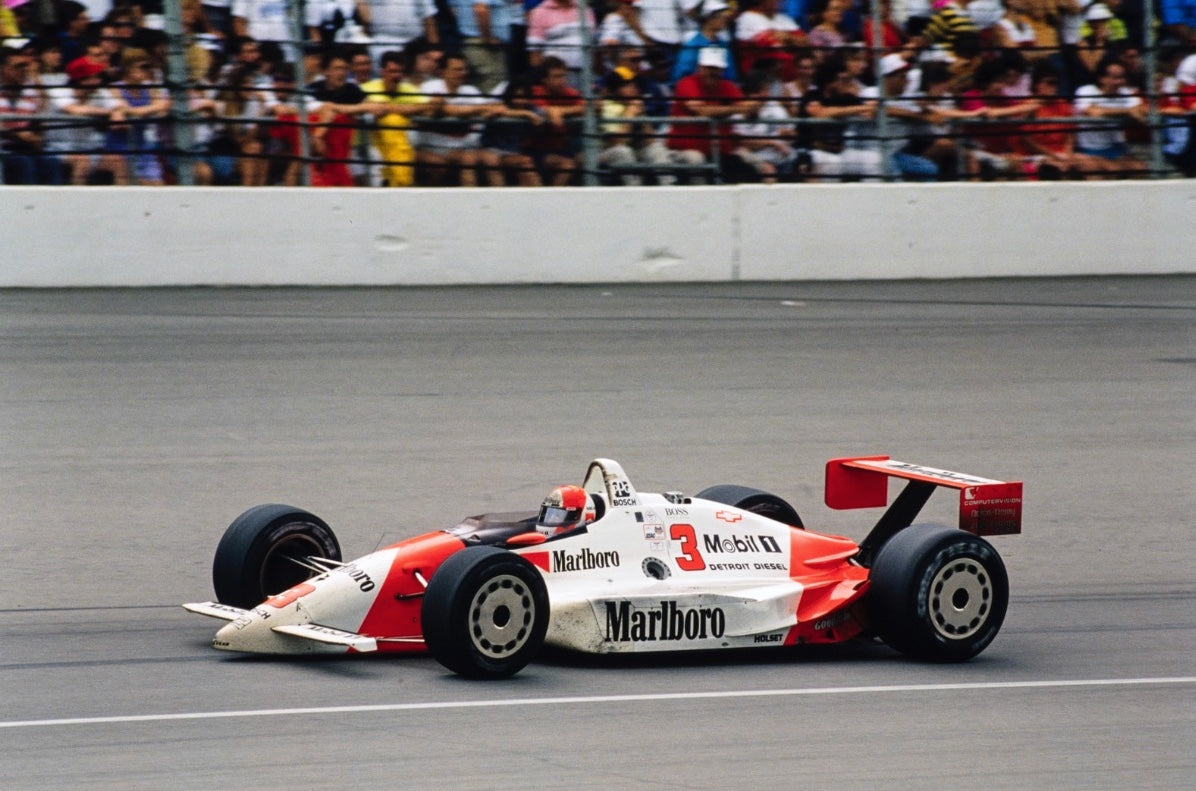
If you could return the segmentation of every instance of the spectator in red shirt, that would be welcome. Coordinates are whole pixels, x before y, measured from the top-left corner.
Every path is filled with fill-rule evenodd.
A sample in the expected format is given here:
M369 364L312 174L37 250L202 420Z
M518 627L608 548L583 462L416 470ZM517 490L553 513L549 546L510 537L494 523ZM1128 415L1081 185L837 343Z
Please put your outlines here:
M543 58L541 79L532 89L533 105L543 114L545 122L533 128L527 145L538 166L551 177L545 181L554 186L563 186L569 184L578 168L576 135L570 133L570 124L580 118L586 108L581 94L569 84L569 71L564 61L554 56Z
M905 49L908 42L908 37L899 25L893 20L891 0L880 0L881 32L882 47L885 53L894 52L900 52ZM874 48L874 35L875 31L870 13L865 13L862 20L861 28L862 40L866 51L871 52Z
M1099 158L1080 153L1075 150L1075 124L1049 120L1075 117L1073 104L1058 94L1060 80L1057 72L1049 64L1041 63L1033 71L1032 92L1039 103L1031 118L1047 121L1046 123L1025 123L1020 130L1021 134L1015 138L1026 159L1027 171L1043 180L1055 180L1066 177L1083 179L1088 174L1108 171L1108 166Z
M338 50L325 54L323 61L324 72L322 77L308 86L316 106L310 116L310 120L320 122L311 131L311 148L315 160L312 167L311 182L313 186L355 186L348 163L352 153L351 148L357 117L370 111L371 107L364 104L366 96L359 86L348 81L349 63L346 55Z
M729 119L733 116L750 114L754 109L756 102L746 98L738 85L722 77L728 63L726 50L721 47L706 47L699 52L697 71L680 79L675 86L673 115L677 117L693 117L707 119ZM672 126L667 145L679 153L686 164L701 164L711 160L715 144L718 148L720 163L725 177L743 176L755 172L733 153L735 143L728 124L721 124L676 122Z
M971 143L975 146L970 152L977 168L985 178L1017 170L1023 153L1019 139L1022 129L1020 119L1031 117L1042 101L1034 96L1019 96L1006 93L1010 86L1025 82L1029 90L1029 78L1025 68L1025 60L1016 52L1006 52L993 59L982 62L973 75L973 86L964 92L961 108L967 110L984 109L983 117L992 121L1010 119L1011 123L991 123L967 129Z

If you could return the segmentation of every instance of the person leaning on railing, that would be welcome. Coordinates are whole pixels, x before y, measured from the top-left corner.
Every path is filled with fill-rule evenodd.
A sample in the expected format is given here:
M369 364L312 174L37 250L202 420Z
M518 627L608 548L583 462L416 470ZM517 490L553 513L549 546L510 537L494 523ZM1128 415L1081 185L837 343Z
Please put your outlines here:
M256 85L256 72L251 66L240 66L228 75L225 83L215 92L212 136L209 145L223 156L235 156L235 170L242 186L265 186L268 182L268 161L265 156L270 137L270 128L263 123L267 118L269 101L265 92Z
M110 124L126 121L127 105L103 86L104 65L82 56L67 65L68 85L54 90L51 95L51 107L52 111L79 118L81 123L56 122L47 130L51 149L61 152L62 159L71 169L71 183L75 185L87 184L101 172L109 173L114 184L123 185L130 183L126 159L105 149L105 136Z
M744 78L742 88L746 97L755 101L750 111L737 118L733 130L737 145L735 152L745 163L755 169L761 182L766 184L796 180L798 175L799 153L795 146L795 128L785 103L775 98L773 77L767 69L762 69L757 65Z
M488 171L498 166L498 157L484 150L481 145L482 123L502 113L503 108L500 102L484 94L475 86L467 83L468 68L463 54L448 53L441 58L440 77L424 82L420 90L441 103L440 114L443 120L421 124L417 146L421 162L436 184L448 184L450 172L455 172L460 186L478 186L480 169L483 183L491 183Z
M352 150L352 139L357 122L360 117L373 111L373 107L365 103L366 95L360 86L348 81L348 59L343 51L334 49L325 53L323 60L323 75L307 87L314 105L309 111L309 120L317 122L311 131L311 148L313 159L311 182L313 186L351 187L355 185L349 166Z
M925 64L921 70L920 89L914 103L922 109L921 118L909 121L908 142L899 153L933 163L936 180L953 180L965 174L959 173L959 154L954 136L955 124L960 121L986 117L989 109L983 106L968 108L961 107L957 95L952 92L953 77L947 65L933 62ZM964 167L969 176L978 170L978 163L971 151L964 149ZM908 165L901 164L904 173L910 172ZM921 174L921 169L913 173Z
M739 86L722 76L727 66L726 50L720 47L708 47L700 51L697 72L681 79L676 86L673 116L701 119L693 122L674 122L668 140L668 146L678 153L683 162L692 165L719 162L724 180L753 180L756 171L734 153L735 144L728 121L737 115L746 115L754 112L756 101L745 97Z
M230 137L219 135L223 128L214 119L219 110L215 100L216 92L208 84L207 74L211 67L210 53L201 47L192 47L187 52L188 72L192 85L188 90L188 111L191 115L190 126L193 155L189 160L193 167L194 184L201 186L230 186L237 183L237 148ZM181 157L175 156L168 160L177 183L179 176Z
M651 124L640 120L645 115L644 106L636 80L636 74L627 67L620 67L605 77L601 114L603 119L603 148L598 157L599 164L620 171L620 179L624 185L639 185L644 182L638 165L645 165L644 169L654 173L659 184L675 184L675 177L668 172L674 161L672 153L655 134Z
M411 138L412 119L433 116L438 111L440 103L433 103L427 94L406 79L407 59L400 51L388 51L382 55L380 63L380 76L361 85L374 118L373 143L384 163L381 172L384 185L393 187L410 186L415 183L416 150Z
M1024 173L1043 180L1082 179L1108 170L1104 160L1078 152L1075 147L1074 109L1070 101L1059 95L1060 78L1053 68L1041 62L1033 71L1032 84L1033 95L1039 103L1028 122L1020 126L1014 139L1024 158Z
M802 98L802 110L805 115L821 122L808 128L808 143L814 175L824 180L846 177L875 179L883 174L883 160L876 140L867 136L848 138L849 122L856 130L872 122L876 113L876 103L864 100L862 93L865 87L859 77L866 64L866 57L857 50L840 50L823 62L816 72L813 85Z
M580 167L579 154L580 140L576 123L585 112L585 103L579 91L572 86L565 62L550 55L542 61L539 80L532 86L533 105L544 115L545 123L532 128L528 145L529 150L543 174L546 182L554 186L563 186L569 184Z
M61 184L63 180L62 164L46 147L45 136L39 120L7 120L0 122L0 162L3 178L0 183L11 184ZM37 116L45 110L45 100L33 70L33 58L28 52L0 45L0 113L22 116Z
M126 106L124 123L113 125L108 132L106 142L108 149L124 153L129 163L132 176L140 186L162 186L165 182L160 152L160 138L158 124L149 119L164 118L170 111L170 98L164 89L157 86L158 78L153 75L148 53L140 48L128 47L122 53L122 79L110 88Z
M1016 176L1022 174L1022 152L1018 139L1020 135L1020 119L1031 117L1042 104L1042 98L1032 94L1032 83L1024 58L1019 50L1005 50L995 58L984 61L973 76L972 85L963 92L960 105L965 110L984 108L984 122L964 125L962 132L967 135L963 141L970 171L985 180L1008 176ZM1054 75L1054 68L1043 61L1038 67Z
M1147 107L1140 96L1126 86L1126 69L1119 61L1104 62L1099 70L1094 84L1084 85L1077 90L1074 104L1076 114L1091 119L1082 126L1077 136L1077 147L1080 152L1104 160L1111 172L1123 174L1145 171L1145 165L1131 155L1128 147L1125 126L1132 122L1142 123L1146 118Z
M860 93L861 98L878 103L882 96L887 97L884 109L887 122L883 139L876 121L852 123L849 132L852 145L879 149L888 160L893 170L902 179L916 181L932 181L940 176L939 168L934 161L924 156L917 150L920 142L910 138L911 127L923 122L926 114L916 100L918 87L910 84L910 65L900 54L892 53L882 58L880 64L882 80L880 85L866 87Z
M542 112L535 108L532 97L532 87L530 78L522 77L509 82L501 95L502 111L487 122L483 130L481 144L484 150L497 159L497 166L488 171L492 186L501 186L512 174L520 186L539 188L543 183L535 162L526 145L531 129L545 122Z

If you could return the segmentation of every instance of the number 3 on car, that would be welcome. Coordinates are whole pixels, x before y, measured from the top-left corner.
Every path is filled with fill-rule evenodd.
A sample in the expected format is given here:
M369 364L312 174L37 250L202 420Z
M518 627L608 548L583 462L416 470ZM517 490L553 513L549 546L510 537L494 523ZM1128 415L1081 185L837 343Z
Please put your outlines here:
M689 524L672 524L670 528L670 538L680 541L680 554L676 559L678 567L684 571L700 571L705 569L706 565L697 544L695 528Z

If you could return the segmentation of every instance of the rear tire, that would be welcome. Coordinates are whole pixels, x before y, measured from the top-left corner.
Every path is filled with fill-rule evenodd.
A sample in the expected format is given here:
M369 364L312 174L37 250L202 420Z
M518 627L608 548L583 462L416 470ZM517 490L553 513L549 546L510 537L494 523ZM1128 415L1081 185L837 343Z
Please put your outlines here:
M1007 573L1000 557L988 541L960 530L937 525L921 524L905 528L882 546L870 571L869 608L874 629L887 644L905 654L928 661L960 662L979 654L997 635L1007 611L1009 591Z
M294 561L312 556L341 561L341 550L334 532L323 520L304 510L281 504L266 504L251 508L236 518L226 530L217 548L213 564L213 581L217 600L222 603L245 609L251 608L315 575L313 571Z
M745 486L724 484L710 487L699 492L696 497L721 503L764 516L791 526L804 529L800 516L788 502L777 496L761 490Z
M421 620L425 642L431 654L450 671L475 679L495 679L511 676L527 665L543 645L549 621L549 604L547 587L539 571L519 555L493 547L478 546L464 549L451 555L433 574L423 597Z

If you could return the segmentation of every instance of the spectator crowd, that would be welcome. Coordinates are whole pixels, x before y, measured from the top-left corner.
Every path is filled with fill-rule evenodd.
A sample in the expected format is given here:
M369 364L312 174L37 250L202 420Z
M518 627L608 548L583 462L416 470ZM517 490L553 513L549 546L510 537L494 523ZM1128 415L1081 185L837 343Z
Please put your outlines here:
M579 185L587 174L610 184L875 180L1037 179L1130 177L1151 174L1149 144L1159 146L1169 173L1196 176L1196 0L879 0L629 0L461 0L309 0L299 21L289 0L171 0L169 25L163 0L0 0L0 170L5 184L140 184L376 186L443 185ZM178 22L181 39L167 34Z

